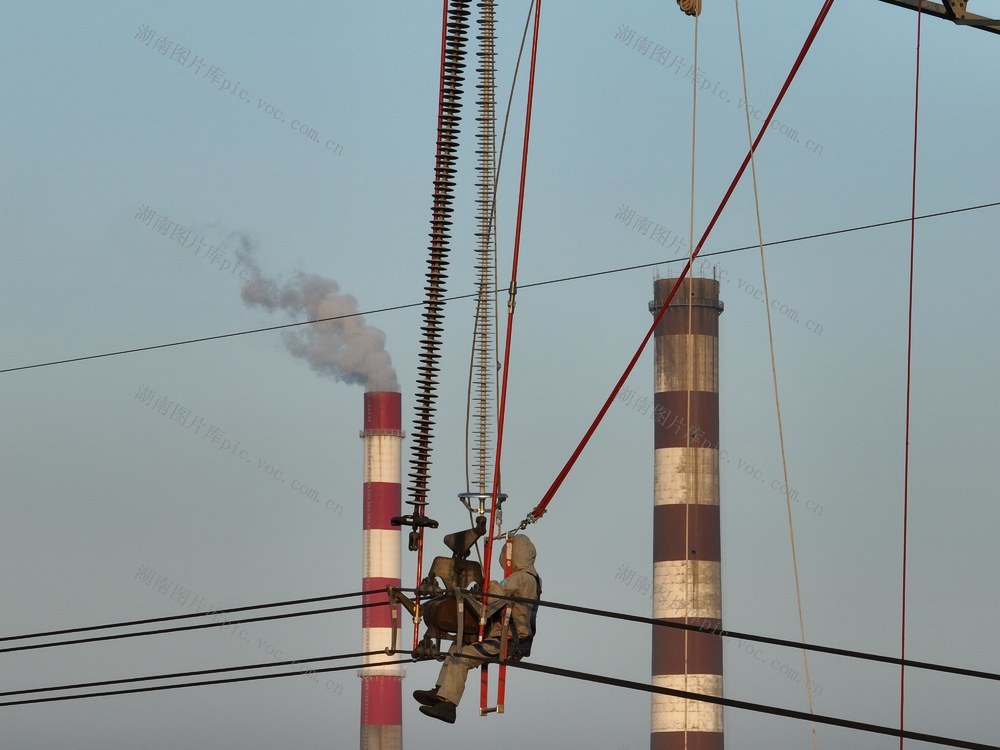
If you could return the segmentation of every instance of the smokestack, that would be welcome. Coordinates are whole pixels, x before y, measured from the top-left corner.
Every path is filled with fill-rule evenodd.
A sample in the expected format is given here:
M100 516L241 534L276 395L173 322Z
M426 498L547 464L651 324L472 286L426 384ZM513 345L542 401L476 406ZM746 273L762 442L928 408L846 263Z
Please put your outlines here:
M397 392L372 391L364 393L364 429L361 433L364 447L363 556L363 590L385 590L387 586L400 587L400 529L391 525L391 518L401 513L401 395ZM402 750L401 666L365 666L359 673L362 682L360 750ZM391 614L385 593L367 594L363 602L381 604L362 610L362 651L382 650L391 646ZM390 658L382 653L364 657L365 663L384 661Z
M721 595L721 561L719 475L718 320L723 308L717 280L685 279L655 330L654 391L654 513L653 618L697 625L701 632L654 626L652 637L652 684L680 690L722 696ZM656 694L652 696L650 750L723 750L723 706ZM677 279L659 279L654 282L654 299L648 307L656 315Z

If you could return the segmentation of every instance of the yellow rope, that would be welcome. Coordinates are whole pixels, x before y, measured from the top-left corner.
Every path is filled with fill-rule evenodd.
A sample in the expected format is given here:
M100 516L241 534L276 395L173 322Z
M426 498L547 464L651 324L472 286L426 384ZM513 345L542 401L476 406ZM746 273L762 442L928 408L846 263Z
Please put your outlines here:
M779 396L771 313L766 273L764 247L755 163L752 146L753 138L748 105L745 109L748 138L751 144L751 169L759 244L765 306L767 321L773 386L786 497L787 516L791 547L793 572L801 638L802 642L806 640L799 579L788 474ZM741 63L742 81L745 102L749 101L747 89L744 50L742 40L739 6L739 0L735 0L736 19ZM804 669L809 713L813 715L813 701L807 650L803 650ZM813 750L819 750L815 722L810 725Z

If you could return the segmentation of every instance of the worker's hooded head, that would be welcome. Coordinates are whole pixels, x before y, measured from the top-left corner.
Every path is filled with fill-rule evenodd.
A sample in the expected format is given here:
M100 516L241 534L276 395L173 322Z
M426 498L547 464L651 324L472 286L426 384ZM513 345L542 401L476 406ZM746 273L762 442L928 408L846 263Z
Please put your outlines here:
M524 535L515 535L512 540L511 548L510 572L525 571L537 576L537 572L534 566L536 555L535 547L530 538ZM506 564L506 544L501 546L500 557L501 564Z

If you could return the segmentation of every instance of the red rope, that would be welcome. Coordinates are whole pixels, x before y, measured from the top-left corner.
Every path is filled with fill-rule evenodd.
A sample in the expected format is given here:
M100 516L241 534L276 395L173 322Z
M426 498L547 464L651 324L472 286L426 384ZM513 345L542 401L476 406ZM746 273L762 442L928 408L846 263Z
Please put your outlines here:
M490 511L490 528L484 548L484 585L488 590L492 558L497 500L500 482L500 472L505 416L516 289L529 144L540 18L541 0L535 0L535 12L530 62L520 177L508 309L498 421ZM486 715L488 700L488 666L484 663L481 669L480 700L481 714ZM500 666L500 681L498 685L498 708L503 705L505 681L505 664ZM484 639L485 623L480 619L479 640ZM484 590L482 603L484 608L489 604Z
M707 239L750 162L775 113L820 29L834 1L825 1L799 53L759 132L710 221L697 245L632 358L582 439L537 506L529 515L529 520L537 521L541 517L597 428L626 380L629 376L661 319Z
M541 0L535 0L535 13L529 75L518 201L507 322L497 432L490 514L491 528L485 545L484 578L488 583L492 559L493 523L500 481L500 472L510 359L517 277L526 177L537 51L541 4Z
M918 0L917 7L917 25L916 48L912 176L911 193L911 224L909 268L906 373L904 456L902 572L901 639L901 659L905 659L906 613L906 591L908 519L908 490L909 468L911 381L912 330L913 310L915 243L917 152L919 100L920 56L922 1ZM902 732L904 727L905 695L905 666L900 665L900 710L899 727ZM900 735L899 748L903 749L903 737Z

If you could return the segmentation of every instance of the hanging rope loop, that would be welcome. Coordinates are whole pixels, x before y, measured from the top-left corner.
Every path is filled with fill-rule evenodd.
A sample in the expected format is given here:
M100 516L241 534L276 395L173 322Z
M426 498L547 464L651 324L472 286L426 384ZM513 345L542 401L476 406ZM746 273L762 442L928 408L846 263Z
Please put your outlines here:
M680 9L686 14L690 16L699 16L702 8L701 0L677 0L677 3Z

